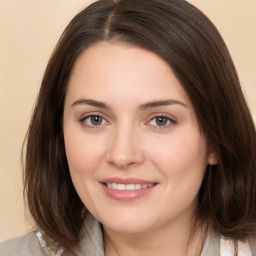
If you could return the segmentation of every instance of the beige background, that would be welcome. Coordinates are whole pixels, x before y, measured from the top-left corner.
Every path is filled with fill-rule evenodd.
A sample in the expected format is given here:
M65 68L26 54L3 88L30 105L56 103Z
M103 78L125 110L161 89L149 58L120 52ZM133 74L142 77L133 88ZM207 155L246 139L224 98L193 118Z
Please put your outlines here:
M49 57L62 31L73 16L90 1L82 0L0 0L0 241L22 234L30 228L25 223L22 195L20 156L21 146L25 135L34 101L39 87L43 72ZM235 62L247 98L252 111L256 114L256 0L190 0L208 15L220 30L229 48Z

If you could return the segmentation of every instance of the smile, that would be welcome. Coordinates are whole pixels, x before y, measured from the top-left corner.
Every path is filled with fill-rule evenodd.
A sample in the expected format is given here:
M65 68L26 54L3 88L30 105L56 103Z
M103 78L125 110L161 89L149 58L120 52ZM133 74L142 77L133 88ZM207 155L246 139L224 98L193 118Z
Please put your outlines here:
M115 190L120 190L124 191L127 190L131 191L132 190L137 190L149 188L153 186L155 184L151 183L153 184L126 184L110 183L105 183L105 185L109 188L111 188Z
M126 178L114 177L110 177L100 180L99 183L100 185L103 190L104 194L111 198L115 200L122 201L126 202L135 200L145 196L154 192L157 186L158 187L159 183L157 181L153 180L146 180L132 177Z

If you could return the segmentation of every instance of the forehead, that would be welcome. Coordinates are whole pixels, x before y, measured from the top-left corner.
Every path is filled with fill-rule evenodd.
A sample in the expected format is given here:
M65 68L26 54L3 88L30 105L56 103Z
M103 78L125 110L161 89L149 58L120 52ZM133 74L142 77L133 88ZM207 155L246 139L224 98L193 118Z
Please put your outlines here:
M172 97L181 99L188 104L189 100L184 90L167 62L154 53L142 48L120 43L101 42L85 50L78 58L73 68L68 85L67 98L82 97L96 97L100 100L105 100L106 96L111 94L117 98L136 98L142 101L148 101L153 99L161 99L167 97Z

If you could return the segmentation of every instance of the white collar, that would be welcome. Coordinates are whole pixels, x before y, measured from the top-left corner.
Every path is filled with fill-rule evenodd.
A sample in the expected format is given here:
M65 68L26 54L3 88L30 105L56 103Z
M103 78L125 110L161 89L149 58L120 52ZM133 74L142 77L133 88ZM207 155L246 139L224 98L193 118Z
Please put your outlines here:
M84 255L85 251L87 256L104 256L104 252L103 237L101 225L89 212L87 212L84 223L81 233L82 234L82 238L79 244L75 249L75 255L80 256ZM201 255L202 256L220 255L221 256L234 256L234 245L233 241L222 236L220 237L217 235L211 235L208 233L205 241ZM48 249L44 240L40 231L39 230L36 234L42 248L44 252L47 256L59 256L63 254L63 250L61 249L57 251L52 248ZM245 242L238 241L238 256L252 256L249 244L247 241Z

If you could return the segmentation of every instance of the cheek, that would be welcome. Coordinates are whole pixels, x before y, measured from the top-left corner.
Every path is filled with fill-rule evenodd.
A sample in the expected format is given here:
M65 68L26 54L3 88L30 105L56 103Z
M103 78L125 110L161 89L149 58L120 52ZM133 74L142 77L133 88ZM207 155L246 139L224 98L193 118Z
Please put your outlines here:
M65 149L69 167L71 174L85 175L94 171L100 163L102 157L103 151L102 144L98 143L97 144L97 140L91 140L85 136L80 136L75 133L66 133L65 140Z
M93 205L92 202L95 201L93 196L97 195L97 191L95 191L95 178L97 175L97 171L101 162L103 152L102 151L102 144L100 144L81 133L75 132L70 132L70 130L66 130L66 133L64 133L65 147L71 178L75 188L79 196L86 207L93 209Z
M160 170L164 175L173 176L170 178L185 179L193 179L193 177L200 179L203 174L207 164L207 149L205 141L200 135L196 134L191 134L185 137L183 133L182 136L176 136L167 140L160 141L152 147L150 153L152 161L159 171Z

